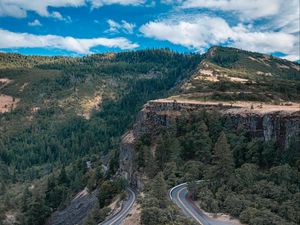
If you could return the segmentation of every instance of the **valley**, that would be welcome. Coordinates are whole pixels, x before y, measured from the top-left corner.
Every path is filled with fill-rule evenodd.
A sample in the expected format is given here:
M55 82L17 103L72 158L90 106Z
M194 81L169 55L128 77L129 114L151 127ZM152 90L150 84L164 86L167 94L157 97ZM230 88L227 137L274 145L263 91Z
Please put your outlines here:
M168 190L182 183L186 183L184 191L188 198L203 210L212 214L225 213L245 224L253 225L280 224L298 224L299 187L296 182L299 172L300 148L300 66L295 63L262 54L224 47L213 47L205 54L180 54L166 49L148 50L110 54L98 54L82 57L43 57L1 53L0 74L0 207L0 219L5 225L16 224L32 225L48 223L53 225L64 223L64 213L71 215L77 211L83 216L75 220L80 224L88 225L99 224L131 224L132 220L144 225L194 224L195 220L188 217L168 197ZM110 207L115 200L122 205L120 214ZM86 192L81 203L75 196L83 190ZM208 182L197 183L197 179ZM137 193L131 195L131 188Z

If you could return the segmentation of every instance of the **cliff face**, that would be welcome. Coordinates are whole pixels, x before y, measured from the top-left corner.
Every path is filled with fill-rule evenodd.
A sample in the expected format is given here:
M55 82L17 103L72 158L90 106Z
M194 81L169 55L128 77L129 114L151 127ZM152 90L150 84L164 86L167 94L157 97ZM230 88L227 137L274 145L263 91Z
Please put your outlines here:
M299 106L290 107L288 106L276 106L268 105L262 106L258 104L254 107L252 103L250 106L244 103L229 104L209 102L162 100L155 100L147 103L138 115L132 130L124 135L121 148L120 157L120 168L121 174L127 178L133 186L134 186L138 189L143 189L143 182L142 175L138 173L133 162L135 156L134 145L134 141L144 134L150 133L154 136L158 131L157 127L170 125L174 119L183 113L188 112L204 110L209 111L218 111L225 117L230 117L233 124L236 128L243 127L251 132L254 137L261 138L266 141L273 139L280 145L283 151L287 147L290 137L295 136L300 138L300 115Z
M134 162L136 154L135 153L135 140L137 140L139 136L139 135L135 136L133 131L132 130L128 132L122 137L122 141L120 149L120 154L119 171L119 175L125 178L129 181L130 185L140 191L144 188L143 175L143 174L139 172L137 167ZM136 122L139 123L139 121Z

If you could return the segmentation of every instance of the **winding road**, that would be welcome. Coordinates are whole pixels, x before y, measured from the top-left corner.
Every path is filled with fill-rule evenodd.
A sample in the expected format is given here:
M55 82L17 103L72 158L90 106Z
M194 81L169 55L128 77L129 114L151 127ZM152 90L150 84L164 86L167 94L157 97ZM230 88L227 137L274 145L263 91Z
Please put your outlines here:
M232 223L228 222L218 221L204 214L194 203L194 202L189 199L188 194L187 183L183 183L172 188L169 192L169 196L172 201L182 210L184 214L198 223L204 225L232 225Z
M130 212L133 205L136 199L136 195L132 189L128 188L127 193L128 193L128 197L127 198L122 204L121 208L118 212L113 215L109 217L103 222L98 225L119 225L126 217Z

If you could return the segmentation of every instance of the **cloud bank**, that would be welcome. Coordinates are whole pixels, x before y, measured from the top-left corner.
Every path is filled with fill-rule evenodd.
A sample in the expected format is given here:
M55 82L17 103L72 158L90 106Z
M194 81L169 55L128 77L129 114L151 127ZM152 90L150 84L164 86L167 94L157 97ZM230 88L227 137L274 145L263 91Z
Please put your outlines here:
M263 0L162 0L166 4L173 5L176 9L173 15L170 14L159 20L150 21L142 26L139 30L147 37L159 40L168 41L172 43L203 52L211 45L225 45L240 48L251 51L255 51L269 54L279 52L284 54L284 58L291 60L298 60L300 57L300 4L299 0Z
M199 15L192 18L187 18L165 19L158 21L153 21L146 24L141 27L140 30L146 37L154 38L158 40L166 40L174 44L180 45L203 52L212 45L217 45L221 44L239 48L251 51L256 51L265 53L280 52L291 56L290 58L299 57L299 51L297 47L299 44L297 37L291 34L280 32L274 32L268 31L262 32L258 31L254 31L249 27L239 23L237 26L230 26L223 18L217 17L212 17Z
M116 38L101 38L83 39L79 39L71 37L65 37L54 35L36 35L25 33L19 33L11 32L6 30L0 29L0 49L9 48L21 48L25 47L30 48L52 48L65 50L73 52L80 54L87 54L92 53L91 49L98 46L102 46L110 48L119 48L123 50L138 48L138 44L130 42L128 39L122 37Z

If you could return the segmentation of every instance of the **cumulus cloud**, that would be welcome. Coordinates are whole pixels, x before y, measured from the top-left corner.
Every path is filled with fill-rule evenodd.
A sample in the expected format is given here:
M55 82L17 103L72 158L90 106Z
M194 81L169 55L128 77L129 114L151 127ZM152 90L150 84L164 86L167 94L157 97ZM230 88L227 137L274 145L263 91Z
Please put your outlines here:
M42 25L39 20L35 19L34 21L28 23L29 26L42 26Z
M91 48L98 46L102 46L112 48L119 48L123 50L128 49L133 49L138 47L138 44L130 42L128 39L122 37L114 38L99 38L83 39L79 39L71 37L65 37L54 35L36 35L25 33L17 33L6 30L0 29L0 37L1 35L0 44L0 49L13 48L53 48L66 50L77 53L81 54L85 54L92 53Z
M122 5L138 5L143 4L146 0L0 0L0 16L9 16L19 18L23 18L27 16L27 11L31 11L35 12L41 16L46 17L55 17L63 20L62 16L57 13L59 12L50 12L49 7L57 8L62 7L80 7L89 5L93 8L98 8L107 5L117 4Z
M0 3L0 16L10 16L20 18L26 17L28 11L33 11L40 15L40 16L49 17L53 16L51 12L49 12L48 7L77 7L82 6L85 4L85 0L32 0L28 1L24 0L1 0Z
M212 17L201 15L194 15L194 17L166 19L159 21L153 21L146 24L141 27L140 30L146 37L154 38L160 40L166 40L174 44L180 45L203 52L212 45L218 45L222 44L247 50L268 53L281 52L287 55L299 55L299 51L297 48L299 39L294 35L282 32L260 31L253 30L249 27L242 24L235 26L230 26L223 18L217 17Z
M106 32L112 33L116 33L123 32L128 34L132 34L134 29L136 25L132 23L130 23L124 20L121 21L121 23L119 23L111 19L110 19L106 21L108 22L109 28Z
M183 11L185 16L175 16L158 21L152 21L142 26L140 30L145 36L167 41L203 52L211 45L227 45L247 50L268 53L280 52L286 55L282 57L291 60L296 60L300 58L300 46L299 42L300 26L300 4L299 0L271 0L193 0L161 0L163 3L176 5L177 12ZM201 10L205 9L210 16L195 14L195 10ZM228 18L230 12L229 21L227 21L223 18ZM220 11L224 13L216 13Z

